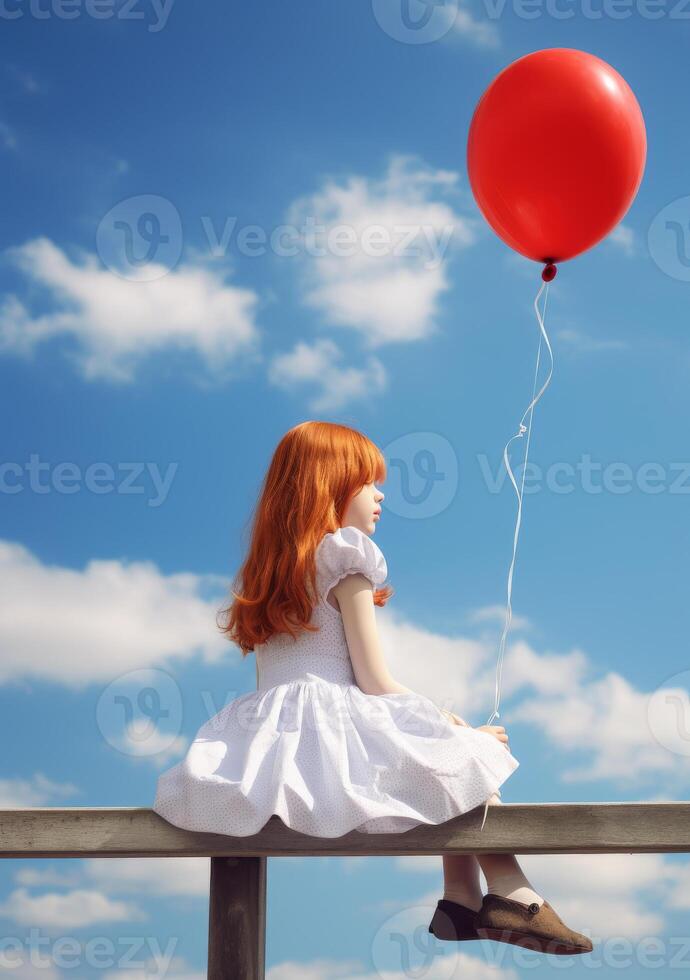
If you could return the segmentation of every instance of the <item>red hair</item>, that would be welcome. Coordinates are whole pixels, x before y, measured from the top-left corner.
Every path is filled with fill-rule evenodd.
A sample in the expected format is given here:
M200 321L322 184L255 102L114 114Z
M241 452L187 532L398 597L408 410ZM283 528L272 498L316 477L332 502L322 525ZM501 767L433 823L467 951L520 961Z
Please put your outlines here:
M234 601L220 613L224 617L221 631L241 649L243 656L276 633L288 633L294 637L301 628L317 632L318 627L310 624L316 593L315 570L315 551L324 535L339 528L350 501L366 483L386 481L385 459L378 447L360 432L344 425L319 421L306 421L294 427L283 436L273 454L254 513L247 557L233 583ZM394 592L388 585L374 590L374 604L382 607Z

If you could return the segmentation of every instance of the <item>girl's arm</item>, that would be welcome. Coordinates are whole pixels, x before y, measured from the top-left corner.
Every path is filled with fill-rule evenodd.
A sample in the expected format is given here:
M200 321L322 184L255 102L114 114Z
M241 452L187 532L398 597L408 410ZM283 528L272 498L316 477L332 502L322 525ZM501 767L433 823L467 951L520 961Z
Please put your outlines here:
M367 694L416 693L396 682L389 672L379 641L373 598L373 588L369 579L360 572L345 576L331 591L330 595L335 597L339 606L356 681L361 690Z
M361 690L367 694L416 693L393 679L389 671L380 645L375 614L372 583L361 572L345 576L329 593L335 596L339 606L356 681ZM466 721L447 709L439 708L441 712L454 724L470 727Z

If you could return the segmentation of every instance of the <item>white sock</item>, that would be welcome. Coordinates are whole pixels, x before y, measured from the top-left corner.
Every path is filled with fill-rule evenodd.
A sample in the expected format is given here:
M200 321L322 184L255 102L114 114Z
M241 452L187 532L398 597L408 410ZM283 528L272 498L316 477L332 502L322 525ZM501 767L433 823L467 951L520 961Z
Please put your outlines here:
M505 874L495 874L487 878L487 891L518 902L528 905L534 902L541 906L544 900L542 896L535 892L530 883L523 873L518 871Z

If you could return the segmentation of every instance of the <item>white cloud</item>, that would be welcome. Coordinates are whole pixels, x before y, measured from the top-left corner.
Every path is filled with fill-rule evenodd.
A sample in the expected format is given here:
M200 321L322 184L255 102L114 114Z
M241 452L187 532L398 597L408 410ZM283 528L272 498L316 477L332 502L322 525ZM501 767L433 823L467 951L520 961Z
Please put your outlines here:
M479 641L464 637L452 638L426 630L407 621L395 610L384 608L376 612L380 636L387 663L393 676L402 684L432 699L436 704L456 711L471 724L478 725L483 723L479 717L481 705L488 701L490 679L487 671L488 647Z
M683 855L683 863L677 863L674 868L674 881L670 882L668 890L665 894L665 900L669 909L686 911L690 909L690 865Z
M343 357L342 351L331 339L322 338L310 343L303 341L298 342L291 351L275 355L269 367L268 378L269 382L285 390L291 391L300 389L305 385L317 389L309 404L309 410L315 412L338 412L348 401L367 399L385 390L387 382L385 369L379 359L373 356L368 357L363 367L346 366L340 363Z
M420 35L422 41L457 42L463 40L481 49L495 49L501 44L496 24L474 18L463 0L448 2L444 0L434 0L434 3L424 3L412 4L408 14ZM386 13L384 21L388 33L397 38L398 32L405 40L410 36L408 31L415 31L414 26L409 29L401 17L401 0L377 0L377 7L382 8L384 3L390 8ZM485 15L497 18L501 13L506 0L493 0L492 4L485 3Z
M18 884L28 887L39 887L54 886L68 888L77 887L82 880L82 872L80 867L76 867L72 870L65 872L54 866L41 867L34 861L30 861L24 867L19 867L14 876L14 881Z
M111 732L108 739L120 751L134 759L139 759L159 767L171 759L176 759L185 751L189 744L187 738L182 735L173 736L150 723L150 719L146 719L144 725L145 731L142 739L142 725L140 720L132 721L124 727L121 737L115 739Z
M16 136L10 127L4 122L0 121L0 141L5 149L10 150L16 149L17 145Z
M129 968L109 971L102 976L99 980L122 980L123 976L128 980L179 980L207 980L207 970L199 971L193 970L182 957L169 957L161 953L147 959L141 969L133 969ZM172 945L176 940L169 940L168 945Z
M66 872L51 864L45 867L27 866L18 868L13 880L22 887L14 891L0 911L10 917L10 903L17 903L17 915L14 920L22 924L31 920L33 914L42 926L85 927L101 921L124 921L134 908L125 900L114 901L116 896L155 896L173 899L186 898L208 900L210 884L210 859L202 857L156 857L143 860L136 858L93 858L80 861L76 867ZM62 893L54 892L43 895L30 895L28 888L66 888ZM137 919L142 917L138 910L133 911Z
M553 691L551 696L529 699L511 707L510 719L524 721L539 728L557 750L589 753L588 761L569 769L561 762L560 777L566 783L601 780L619 787L630 787L639 784L644 778L664 776L666 787L685 793L690 772L690 758L673 751L658 742L652 731L648 714L649 694L637 690L620 674L610 671L604 677L587 683L566 681L559 691Z
M437 330L435 319L441 294L449 288L446 266L449 249L469 246L474 240L474 220L460 215L441 196L459 197L457 173L425 167L412 156L394 155L381 181L351 175L343 184L330 179L319 192L295 201L289 210L287 222L299 229L308 229L310 221L314 226L315 242L305 233L301 239L304 256L303 302L320 313L325 324L357 330L369 349L393 342L411 342L429 337ZM337 254L346 243L352 254ZM345 231L353 237L346 240Z
M130 562L114 560L91 560L83 571L43 563L22 545L0 540L0 592L4 597L0 612L0 683L25 677L35 677L77 688L99 681L111 680L126 671L162 664L169 659L187 657L199 651L207 662L215 662L235 647L224 639L215 623L220 604L200 597L204 577L190 573L162 574L153 562Z
M506 607L499 604L494 604L479 608L471 612L468 616L469 622L479 624L488 622L491 623L497 622L503 627L506 615ZM510 630L524 630L529 628L530 624L528 618L511 612Z
M50 957L43 954L39 963L30 962L29 958L35 960L35 951L25 950L21 945L21 941L17 939L16 943L8 942L0 952L0 967L6 970L8 976L15 980L64 980L64 974L60 973L50 962L46 962Z
M476 20L466 8L461 5L458 9L454 24L455 35L467 40L481 48L494 49L500 47L500 37L495 25L484 20Z
M544 653L539 654L530 645L523 641L516 641L510 645L504 667L504 676L502 688L507 695L511 695L524 688L528 688L544 696L562 694L567 691L587 687L582 682L592 673L592 666L586 654L577 648L566 654Z
M145 355L165 350L189 350L200 356L208 372L218 375L241 355L255 356L259 337L254 320L257 296L253 291L225 284L219 272L200 266L181 266L148 281L130 281L102 268L95 256L87 254L76 264L49 239L39 238L6 250L5 257L24 273L33 291L37 286L44 290L54 310L34 316L16 295L6 296L0 308L0 349L27 356L42 342L57 336L74 338L78 344L72 356L86 379L126 383L134 380L136 368Z
M429 269L400 268L384 270L380 264L377 268L372 264L380 260L372 259L370 272L351 274L345 266L339 268L335 263L346 259L334 259L326 281L312 287L305 295L306 304L324 313L331 325L345 327L353 326L360 330L366 344L371 347L395 342L424 340L437 331L433 317L438 313L438 297L450 286L443 268Z
M68 798L80 792L79 788L75 784L54 782L40 772L29 778L8 778L0 779L0 809L21 809L49 805L62 798Z
M373 971L366 968L364 964L354 960L337 960L320 959L309 961L287 961L269 968L266 973L266 980L409 980L410 975L416 975L409 967L404 970L378 968ZM458 947L451 943L444 943L442 951L435 954L442 958L443 967L442 972L443 977L463 978L463 980L517 980L517 973L511 969L497 971L496 965L458 951ZM430 964L422 960L416 971L431 978L434 974L427 972ZM415 942L412 936L413 923L411 920L408 941L412 946ZM424 929L429 924L425 920ZM430 910L433 914L433 905Z
M564 328L557 331L556 335L558 340L563 344L567 345L571 350L584 353L597 352L607 350L621 350L626 349L630 346L626 341L601 338L589 336L579 329L571 328Z
M607 238L609 242L618 247L628 256L632 256L636 254L637 248L636 236L632 228L623 224L619 224L613 230Z
M128 902L113 900L96 890L77 889L63 894L55 893L48 893L38 896L30 895L26 887L14 890L0 906L0 914L19 925L32 925L40 923L41 928L50 931L58 929L87 928L97 923L106 922L121 922L145 919L146 915L134 905Z
M41 88L35 75L28 71L21 69L14 65L6 64L6 69L16 80L27 94L35 94L41 92Z
M310 961L287 961L270 967L266 973L266 980L342 980L358 980L362 975L362 964L354 960L335 960L319 959Z
M124 858L115 860L107 858L95 858L84 861L84 875L101 890L109 894L119 892L139 894L143 893L174 897L185 896L208 898L210 882L210 859L202 857L153 857L143 860L136 858Z
M564 654L537 652L523 640L507 645L502 668L498 722L511 734L511 722L521 722L537 730L550 760L559 759L552 777L553 784L592 781L629 789L644 785L650 778L663 779L667 800L669 792L687 795L690 756L672 748L679 740L673 737L677 709L672 704L652 726L649 715L650 692L637 691L627 679L613 670L596 678L594 666L584 651L576 648ZM431 698L438 706L450 708L475 727L485 724L495 699L497 651L493 642L465 637L444 637L409 623L388 606L378 612L379 628L386 659L393 676L402 684ZM567 766L568 753L586 757L577 765ZM519 760L521 754L514 738L510 740L513 753ZM527 695L520 700L516 696L523 691Z

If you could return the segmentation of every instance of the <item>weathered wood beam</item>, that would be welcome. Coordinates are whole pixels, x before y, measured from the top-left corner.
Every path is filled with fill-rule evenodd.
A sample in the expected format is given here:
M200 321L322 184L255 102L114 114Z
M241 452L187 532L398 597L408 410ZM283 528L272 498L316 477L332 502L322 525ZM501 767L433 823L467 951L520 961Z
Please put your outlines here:
M0 858L30 857L219 856L254 857L281 856L378 856L497 852L522 854L543 853L690 852L690 802L606 802L580 803L503 804L489 807L484 829L480 832L483 805L441 825L414 828L401 834L362 834L355 831L338 838L309 837L290 830L275 815L256 836L240 837L191 832L174 827L149 808L69 807L0 810Z

